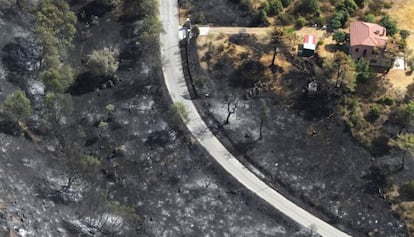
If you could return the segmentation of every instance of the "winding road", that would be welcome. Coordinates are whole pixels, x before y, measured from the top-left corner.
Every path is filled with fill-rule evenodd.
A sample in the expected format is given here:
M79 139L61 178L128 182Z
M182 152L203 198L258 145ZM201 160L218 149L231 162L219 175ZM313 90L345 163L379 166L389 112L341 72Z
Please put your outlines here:
M179 24L177 0L160 0L160 19L164 28L164 32L160 34L161 48L161 55L163 59L163 73L166 86L171 97L174 103L179 102L185 106L189 114L189 121L185 124L194 137L223 168L232 176L245 187L267 202L276 209L299 224L312 230L322 236L331 237L341 237L350 236L308 212L287 199L265 183L250 171L233 156L213 134L204 122L195 107L190 97L189 92L184 77L181 60L179 45L179 33L178 35Z

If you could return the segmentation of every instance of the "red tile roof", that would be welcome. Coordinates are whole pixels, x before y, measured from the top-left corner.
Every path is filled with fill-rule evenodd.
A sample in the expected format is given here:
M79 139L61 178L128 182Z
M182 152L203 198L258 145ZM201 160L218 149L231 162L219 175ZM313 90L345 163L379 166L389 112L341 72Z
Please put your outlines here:
M306 49L315 50L316 48L317 41L316 37L312 36L314 35L309 35L307 33L304 37L304 49Z
M381 26L376 24L359 21L354 21L356 22L351 22L350 27L350 46L363 45L367 46L380 47L385 46L387 39L386 33L386 29Z

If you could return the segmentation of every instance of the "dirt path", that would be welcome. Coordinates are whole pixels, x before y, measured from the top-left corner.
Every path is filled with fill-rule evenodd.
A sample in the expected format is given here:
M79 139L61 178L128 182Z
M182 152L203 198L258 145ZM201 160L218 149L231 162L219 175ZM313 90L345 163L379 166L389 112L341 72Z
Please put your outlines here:
M209 29L209 33L213 33L220 34L218 33L231 34L238 34L242 33L251 34L262 35L267 34L273 29L270 27L210 27Z

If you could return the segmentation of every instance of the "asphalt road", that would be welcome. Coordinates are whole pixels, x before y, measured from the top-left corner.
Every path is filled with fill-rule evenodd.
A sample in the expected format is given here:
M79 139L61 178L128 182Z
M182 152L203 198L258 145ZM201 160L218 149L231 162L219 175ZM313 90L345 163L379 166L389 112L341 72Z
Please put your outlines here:
M163 73L166 86L173 102L181 102L186 108L189 113L190 120L186 124L189 130L198 141L222 167L245 187L267 202L279 211L304 227L311 228L316 232L322 236L331 237L336 237L351 236L334 227L303 209L287 199L266 184L243 165L233 156L211 132L198 113L191 99L185 82L180 55L178 35L179 24L177 0L160 0L160 19L163 25L164 31L160 36L161 46L161 54L163 61Z

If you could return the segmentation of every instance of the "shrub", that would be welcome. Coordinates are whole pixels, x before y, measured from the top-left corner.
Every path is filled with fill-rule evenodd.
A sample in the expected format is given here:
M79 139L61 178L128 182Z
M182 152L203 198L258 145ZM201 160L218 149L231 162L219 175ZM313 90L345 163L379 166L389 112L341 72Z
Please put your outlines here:
M301 28L307 24L307 22L305 18L301 16L299 16L296 21L296 25L295 23L296 28L300 29Z
M283 6L280 0L269 0L269 11L266 13L270 16L273 16L278 14L283 10Z
M178 127L180 123L183 119L184 123L187 123L189 120L189 114L184 104L180 102L175 102L174 104L170 106L168 113L168 119L170 123L170 125L174 127Z
M371 69L369 65L369 61L367 59L361 58L360 59L356 61L355 66L356 66L357 78L357 82L360 83L367 83L372 77Z
M314 16L319 16L320 14L320 5L318 0L303 0L301 4L297 5L296 9L295 7L295 12L298 13L300 13L302 15L308 15L312 13L313 13Z
M376 20L374 15L370 13L366 15L363 20L366 22L374 23Z
M344 27L347 22L349 18L349 14L348 12L343 10L338 10L335 15L331 20L331 27L334 29L338 29L342 27Z
M407 39L410 34L411 33L407 30L400 30L399 33L402 39L405 39L403 40Z
M391 19L392 18L388 15L384 15L386 16L382 17L380 21L379 20L380 25L381 25L386 28L387 32L387 34L391 36L398 32L398 30L397 25L395 20Z
M347 38L347 34L345 32L338 30L336 30L333 35L333 39L338 43L336 44L342 44L346 42Z
M73 70L70 66L65 64L59 68L52 67L45 70L40 73L40 78L43 82L45 85L47 90L59 93L63 93L73 84L75 76L75 74Z
M8 118L13 121L18 121L25 118L30 115L31 111L31 107L29 99L26 96L25 92L21 91L22 90L17 90L5 100L2 106L3 113L5 113Z
M93 75L98 76L113 76L113 74L117 71L119 63L118 62L116 58L117 54L118 54L117 51L106 48L99 50L94 50L89 56L89 58L86 64L86 65L88 69Z

